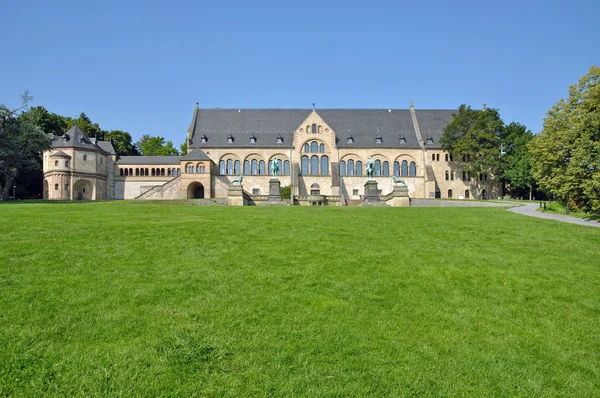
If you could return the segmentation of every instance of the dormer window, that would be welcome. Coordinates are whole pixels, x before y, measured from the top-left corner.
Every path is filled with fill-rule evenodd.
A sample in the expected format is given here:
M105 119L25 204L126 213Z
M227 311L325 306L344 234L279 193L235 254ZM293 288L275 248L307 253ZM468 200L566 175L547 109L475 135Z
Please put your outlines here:
M427 139L426 143L429 144L433 144L434 142L433 138L430 136L428 136Z
M256 138L253 134L250 138L250 143L256 143Z
M277 142L278 144L282 144L283 142L283 138L280 134L277 138Z
M404 136L400 136L399 140L400 142L400 144L406 144L406 138Z
M201 143L206 143L207 141L207 137L206 135L202 135L201 139Z
M348 135L347 142L349 144L353 144L354 142L354 138L350 135L349 137Z
M382 137L379 135L377 135L376 140L376 144L381 144L382 142Z
M228 144L229 143L233 143L234 141L234 139L232 135L230 134L227 139Z

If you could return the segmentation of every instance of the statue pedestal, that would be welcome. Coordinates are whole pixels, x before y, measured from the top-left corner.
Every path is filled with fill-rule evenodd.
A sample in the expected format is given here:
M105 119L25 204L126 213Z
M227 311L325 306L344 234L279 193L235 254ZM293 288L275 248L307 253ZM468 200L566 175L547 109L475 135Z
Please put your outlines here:
M393 196L391 201L387 201L394 207L410 207L410 200L408 188L405 184L399 184L394 186Z
M378 184L376 180L368 179L364 186L364 194L363 201L361 205L366 206L386 206L386 203L380 201L380 195L378 189Z
M282 200L280 190L280 182L276 177L272 177L269 181L269 190L268 201L271 202L282 202Z
M239 185L230 185L229 188L228 192L227 205L230 206L244 206L243 186L241 184Z

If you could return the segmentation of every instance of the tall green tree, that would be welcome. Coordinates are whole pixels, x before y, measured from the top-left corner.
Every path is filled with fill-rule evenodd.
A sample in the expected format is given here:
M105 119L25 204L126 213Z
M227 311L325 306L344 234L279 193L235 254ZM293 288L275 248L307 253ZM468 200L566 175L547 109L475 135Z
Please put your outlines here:
M440 140L443 148L449 151L453 156L454 161L460 163L463 169L476 175L481 174L491 174L497 176L501 170L501 156L500 149L504 124L497 110L488 108L481 110L475 110L464 104L459 107L458 113L454 115L454 119L447 125Z
M104 140L111 142L115 151L117 155L122 156L136 156L140 154L137 148L132 142L132 138L130 134L121 130L113 130L104 134Z
M68 122L66 118L55 113L52 113L42 106L38 106L36 107L31 107L28 111L21 114L20 117L24 117L27 113L32 118L33 122L47 134L51 134L59 136L63 134L67 129Z
M547 116L544 120L543 131L532 139L529 145L533 175L542 189L575 206L590 212L600 212L600 67L592 66L587 74L580 79L578 84L569 86L567 98L561 99L549 110Z
M162 156L179 155L179 151L173 145L172 141L166 141L165 138L159 136L155 137L148 135L143 135L141 139L137 143L136 141L136 146L141 154L145 156Z
M0 104L0 193L3 201L9 198L11 186L14 180L20 173L33 170L39 170L41 166L40 156L41 152L50 146L50 139L36 123L35 119L31 113L27 112L20 114L22 110L27 108L27 103L32 99L27 92L22 96L23 102L21 107L12 110Z
M533 134L525 126L515 122L513 122L504 127L501 139L501 157L499 178L508 184L510 188L511 195L516 196L524 196L523 194L527 192L531 198L535 181L531 172L530 155L526 145L533 139Z

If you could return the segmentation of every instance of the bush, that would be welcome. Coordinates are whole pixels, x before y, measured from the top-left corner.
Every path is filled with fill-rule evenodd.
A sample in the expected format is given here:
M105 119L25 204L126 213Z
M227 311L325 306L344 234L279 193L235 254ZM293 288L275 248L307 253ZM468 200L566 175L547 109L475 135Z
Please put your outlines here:
M290 199L291 197L291 186L281 186L280 189L281 198L284 199Z

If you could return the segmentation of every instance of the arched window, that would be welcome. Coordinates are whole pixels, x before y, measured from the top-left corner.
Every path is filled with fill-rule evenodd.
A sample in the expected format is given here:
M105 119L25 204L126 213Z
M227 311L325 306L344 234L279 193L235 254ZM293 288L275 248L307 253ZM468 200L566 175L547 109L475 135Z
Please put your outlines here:
M58 166L59 162L58 160L55 160L55 166Z
M319 175L319 158L315 155L314 154L311 158L311 167L310 174L313 175Z
M129 171L129 175L132 176L134 175L133 170L133 168L130 168ZM164 168L163 170L163 176L164 174Z
M453 194L452 189L449 189L447 193L447 197L450 198L452 198Z
M124 176L124 170L122 169L120 169L120 176Z
M58 190L58 188L59 184L55 184L55 188L53 189Z
M171 168L168 168L167 171L167 176L171 176L172 175L172 171ZM137 174L137 168L136 170L136 176Z
M219 164L220 168L220 174L223 175L226 173L225 170L225 161L223 160L221 160Z
M265 164L264 160L261 160L259 163L259 175L265 175Z
M181 172L180 168L177 168L177 175L178 177L181 173Z
M439 161L440 159L439 153L437 154L436 155L436 161Z
M466 171L463 170L462 173L462 180L465 181L466 181L467 177Z
M411 161L409 171L409 176L413 176L412 177L416 176L416 163Z
M381 176L381 162L380 160L376 160L375 163L374 168L375 166L375 176Z
M399 176L400 174L400 166L399 162L395 161L394 164L394 176Z
M245 175L249 175L251 174L250 169L250 162L247 160L244 161L244 165L243 174Z
M161 176L165 176L165 169L163 168L161 168Z
M309 173L309 166L308 155L307 157L306 155L301 157L301 174L304 175L308 175Z
M445 157L445 161L448 161L449 160L449 156L446 152Z
M239 175L240 173L240 161L238 160L237 159L234 163L234 173L235 175Z
M349 159L347 165L347 175L350 176L354 176L354 161L351 159Z
M361 161L357 161L356 164L356 176L362 176L362 163Z
M258 161L255 159L251 161L251 174L253 175L257 175L258 173Z
M340 170L340 176L345 176L346 174L346 163L345 161L341 161L339 162Z
M445 172L445 180L448 181L449 179L449 172L447 169Z
M233 161L230 159L228 159L226 165L227 163L226 173L229 175L233 174Z
M311 185L311 195L320 195L320 186L317 184L315 183Z
M386 161L384 161L383 164L383 171L382 175L385 176L389 176L389 163Z
M304 148L304 152L306 153L310 153L310 145L307 143L305 143Z
M283 174L285 175L289 175L290 173L290 162L287 160L285 160L283 164Z
M314 140L311 144L311 152L314 153L318 153L318 143L315 141Z
M321 169L320 171L321 175L328 175L329 166L328 161L328 156L324 155L321 158Z
M408 176L408 162L405 160L403 160L401 164L401 176Z
M325 152L324 148L324 144L322 142L319 146L319 151L320 153L324 153Z
M464 197L467 199L471 198L470 197L470 192L468 189L466 190L465 191Z
M279 159L277 160L278 166L279 174L282 174L283 172L283 164L281 159Z
M450 174L450 180L454 180L454 175L455 175L454 171L451 171Z
M312 133L315 134L317 133L317 126L316 124L312 124Z
M435 154L432 154L432 161L435 161Z

